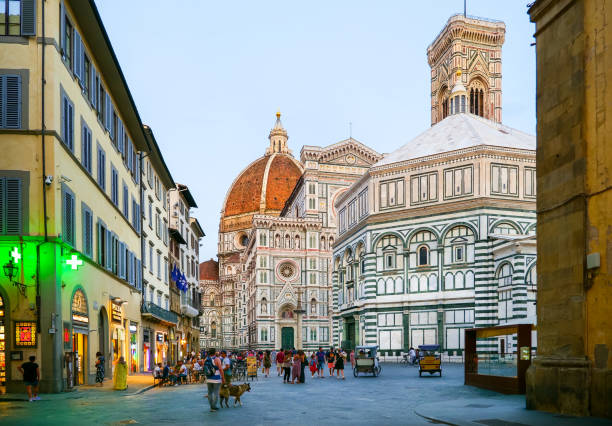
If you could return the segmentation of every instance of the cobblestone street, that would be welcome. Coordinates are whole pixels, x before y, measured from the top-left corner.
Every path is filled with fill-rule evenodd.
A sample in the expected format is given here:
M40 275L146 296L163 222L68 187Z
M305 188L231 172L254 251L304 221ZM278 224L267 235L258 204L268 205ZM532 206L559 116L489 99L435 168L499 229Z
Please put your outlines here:
M463 385L463 370L461 365L445 365L443 377L419 377L416 368L384 363L381 376L355 378L350 373L344 381L334 378L308 379L305 385L285 385L278 376L253 381L251 392L243 396L243 407L234 407L230 400L230 408L214 413L209 412L205 386L201 385L155 388L141 394L84 390L62 395L42 395L42 400L33 403L12 401L0 403L0 423L10 425L67 425L172 424L236 424L263 425L278 424L319 425L344 424L359 425L423 425L432 423L414 412L453 424L478 424L468 421L478 419L513 421L518 424L582 425L591 424L605 424L595 419L576 419L555 417L549 414L524 410L524 396L505 396ZM454 422L451 418L459 412L461 421ZM502 401L505 408L498 412ZM485 405L481 398L487 398Z

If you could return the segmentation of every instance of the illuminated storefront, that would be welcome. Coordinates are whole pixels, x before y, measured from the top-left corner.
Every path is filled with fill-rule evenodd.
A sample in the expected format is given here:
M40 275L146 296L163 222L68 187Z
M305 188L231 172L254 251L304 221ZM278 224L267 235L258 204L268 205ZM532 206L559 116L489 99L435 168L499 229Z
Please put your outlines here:
M87 384L88 364L88 351L89 319L87 301L84 292L79 288L74 294L72 300L72 347L74 367L74 385Z
M2 296L0 296L0 385L4 385L6 380L6 343L5 320L5 309L4 302Z
M113 365L123 356L125 359L125 350L124 346L125 342L125 329L122 324L123 320L122 305L121 301L111 300L111 339L113 359Z
M138 372L138 335L137 330L138 330L136 322L130 322L129 330L130 334L130 344L129 342L130 347L129 366L129 370L132 374Z

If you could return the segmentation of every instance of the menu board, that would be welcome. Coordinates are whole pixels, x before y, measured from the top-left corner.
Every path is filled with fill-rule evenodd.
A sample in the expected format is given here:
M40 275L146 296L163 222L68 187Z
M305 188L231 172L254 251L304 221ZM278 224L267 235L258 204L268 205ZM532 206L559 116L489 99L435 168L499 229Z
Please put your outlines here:
M112 301L111 307L112 311L111 314L111 318L113 322L121 323L122 321L122 313L121 304Z
M15 347L36 347L36 323L28 321L21 321L15 323Z

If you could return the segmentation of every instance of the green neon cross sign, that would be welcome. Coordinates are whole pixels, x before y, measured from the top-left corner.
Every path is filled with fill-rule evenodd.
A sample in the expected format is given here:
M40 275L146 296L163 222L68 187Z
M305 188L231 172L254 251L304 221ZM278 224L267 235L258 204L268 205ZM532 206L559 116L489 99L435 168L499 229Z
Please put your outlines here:
M19 252L18 248L16 247L15 246L11 252L10 251L10 256L13 258L15 263L18 263L22 256Z
M66 264L71 266L72 271L73 270L77 270L79 266L83 265L83 261L79 259L77 255L72 255L71 259L67 260L66 259Z

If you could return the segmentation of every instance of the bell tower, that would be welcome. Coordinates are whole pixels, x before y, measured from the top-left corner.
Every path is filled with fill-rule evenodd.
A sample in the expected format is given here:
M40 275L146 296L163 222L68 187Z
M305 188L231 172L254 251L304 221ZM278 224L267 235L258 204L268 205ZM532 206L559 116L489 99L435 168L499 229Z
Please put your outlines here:
M501 58L502 48L505 38L505 26L504 22L456 14L450 17L445 26L427 49L427 56L431 71L431 124L434 125L452 113L463 112L474 114L500 123L502 119L502 103ZM465 90L465 108L455 108L455 104L450 104L450 98L456 98L456 88Z
M287 144L288 138L287 132L284 128L280 119L281 115L280 110L276 114L276 121L274 126L270 132L269 136L270 144L266 151L266 155L277 153L282 153L291 154L291 152L288 148Z

